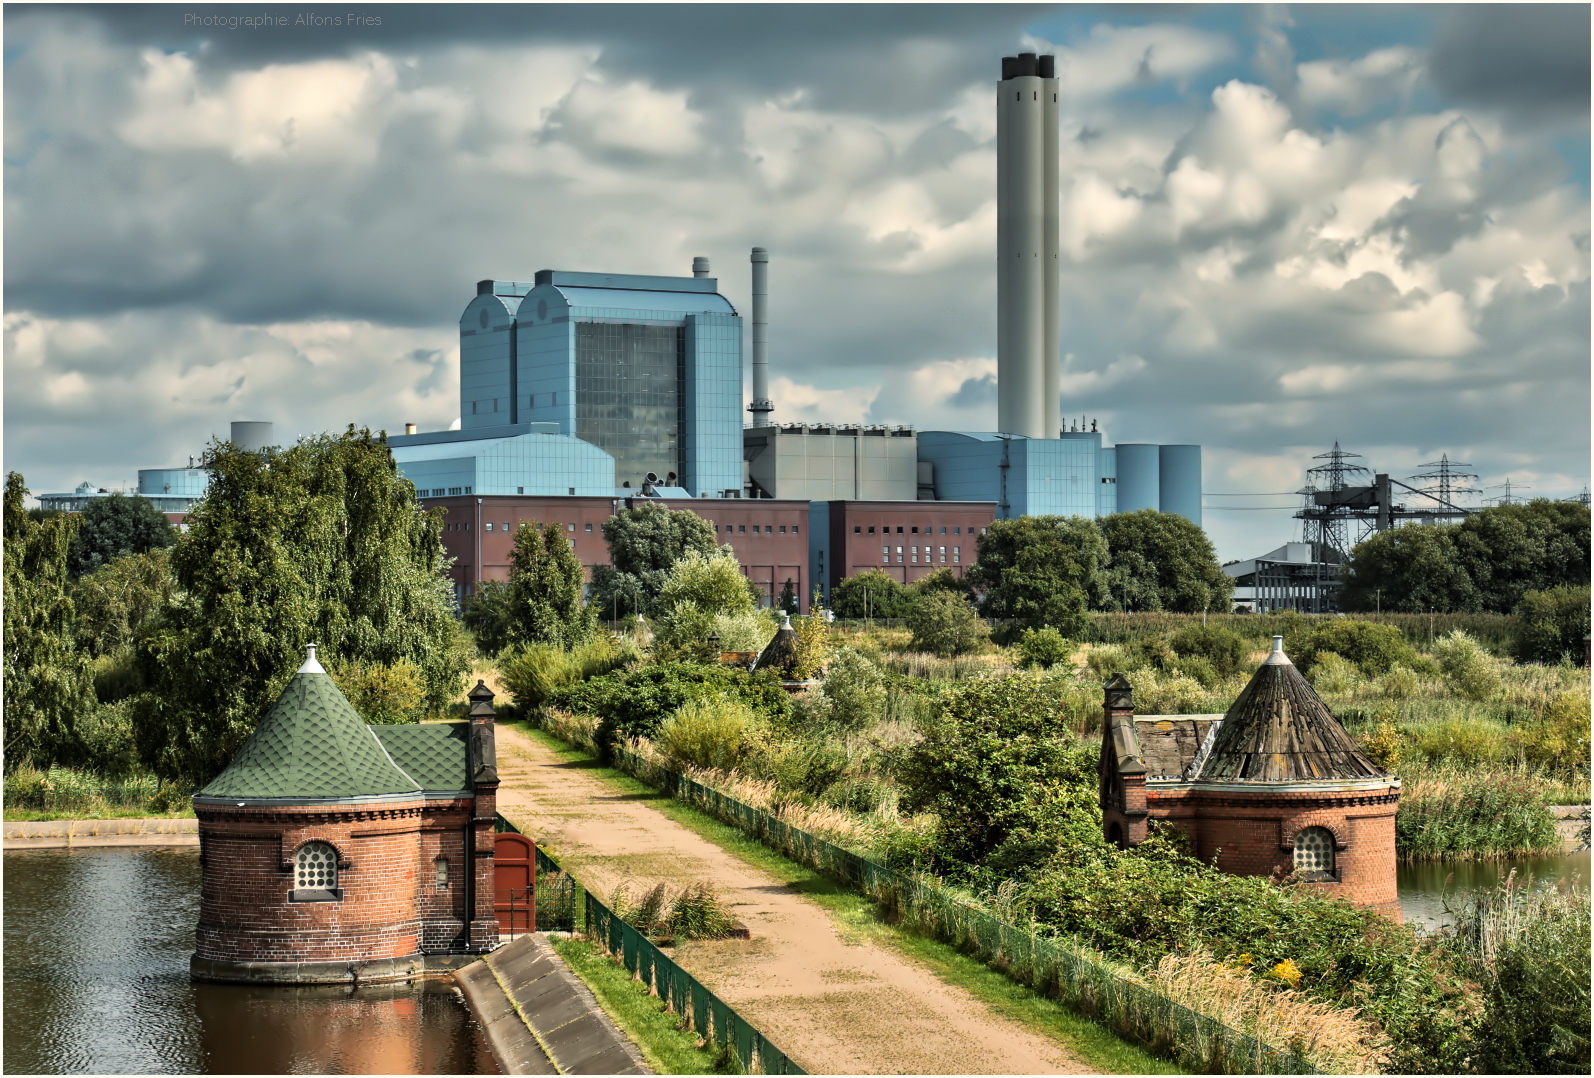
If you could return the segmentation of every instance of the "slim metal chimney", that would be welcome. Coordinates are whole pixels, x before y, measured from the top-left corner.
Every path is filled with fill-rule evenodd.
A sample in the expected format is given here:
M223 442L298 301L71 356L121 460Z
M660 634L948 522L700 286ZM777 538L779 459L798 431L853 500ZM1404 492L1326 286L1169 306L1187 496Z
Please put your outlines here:
M998 93L998 432L1037 438L1058 438L1060 430L1060 370L1058 170L1058 90L1054 57L1027 53L1003 58Z
M692 271L694 278L706 278L710 276L710 259L704 256L698 256L693 259Z
M769 427L769 414L774 410L768 394L768 251L756 246L751 252L752 284L752 401L748 409L753 415L753 427Z

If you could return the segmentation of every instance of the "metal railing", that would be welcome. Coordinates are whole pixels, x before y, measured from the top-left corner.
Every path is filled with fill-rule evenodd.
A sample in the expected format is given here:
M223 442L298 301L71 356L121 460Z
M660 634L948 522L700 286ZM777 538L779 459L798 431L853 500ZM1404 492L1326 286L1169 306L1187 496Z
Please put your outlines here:
M1042 995L1057 999L1135 1041L1174 1056L1183 1064L1208 1073L1318 1074L1307 1060L1201 1014L1103 965L1082 946L1069 939L1043 937L1006 923L936 887L876 863L646 759L622 746L614 747L615 767L740 829L776 851L876 901L886 913L972 955ZM589 929L593 899L588 895Z

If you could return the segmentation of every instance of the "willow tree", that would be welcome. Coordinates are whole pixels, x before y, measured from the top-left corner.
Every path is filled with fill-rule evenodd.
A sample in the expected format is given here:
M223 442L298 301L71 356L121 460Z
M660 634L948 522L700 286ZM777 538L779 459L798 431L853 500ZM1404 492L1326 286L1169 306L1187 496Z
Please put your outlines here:
M231 759L303 660L305 644L316 643L327 666L381 667L410 663L419 673L428 707L439 708L456 696L468 661L459 643L444 559L439 515L421 510L412 484L399 475L384 438L351 428L341 436L313 436L286 450L254 453L220 442L203 459L212 483L188 518L189 531L172 550L171 565L180 593L163 611L161 627L143 636L137 658L147 691L133 701L134 730L143 762L164 777L204 782Z
M40 766L75 762L79 749L77 722L94 712L96 701L89 657L77 645L75 608L68 589L68 552L79 521L72 514L34 520L23 506L28 492L22 476L14 472L7 474L3 510L4 560L4 658L3 662L5 761L8 768L26 760Z

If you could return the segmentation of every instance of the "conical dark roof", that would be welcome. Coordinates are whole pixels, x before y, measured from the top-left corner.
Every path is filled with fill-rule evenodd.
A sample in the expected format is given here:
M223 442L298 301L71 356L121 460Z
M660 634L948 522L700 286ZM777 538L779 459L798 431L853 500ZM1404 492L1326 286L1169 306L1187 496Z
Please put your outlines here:
M1274 637L1274 649L1224 717L1196 781L1280 781L1345 780L1383 777L1383 773L1357 749L1354 741L1282 650L1282 637Z
M227 769L195 794L199 797L250 799L338 799L421 793L422 787L395 763L371 729L354 710L333 681L316 660L313 651Z
M753 670L772 670L787 678L794 677L798 658L795 630L791 627L789 614L784 619L781 627L760 654L755 662Z

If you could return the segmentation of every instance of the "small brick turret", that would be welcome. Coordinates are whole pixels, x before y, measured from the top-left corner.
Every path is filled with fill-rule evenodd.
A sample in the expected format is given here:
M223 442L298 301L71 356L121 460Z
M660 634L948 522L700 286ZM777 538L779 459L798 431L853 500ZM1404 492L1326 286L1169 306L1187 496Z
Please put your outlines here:
M1294 876L1310 886L1400 919L1393 831L1401 780L1382 772L1365 756L1283 652L1281 637L1275 637L1272 654L1223 716L1134 716L1129 682L1119 673L1107 684L1100 772L1104 836L1122 847L1144 841L1147 818L1164 820L1185 830L1201 859L1238 875Z

